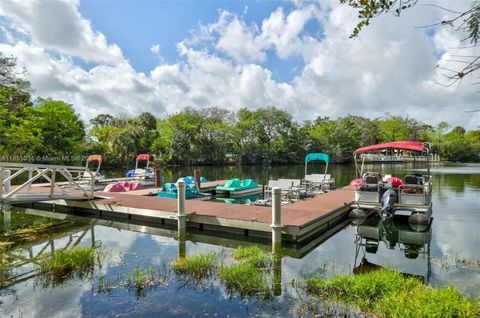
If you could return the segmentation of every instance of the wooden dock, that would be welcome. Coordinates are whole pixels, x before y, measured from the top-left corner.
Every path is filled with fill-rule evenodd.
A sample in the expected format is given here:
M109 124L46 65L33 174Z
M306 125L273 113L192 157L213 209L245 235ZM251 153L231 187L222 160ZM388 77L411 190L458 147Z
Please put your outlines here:
M177 199L161 198L147 195L157 193L154 187L141 190L121 193L114 193L96 192L94 200L55 200L20 204L25 207L45 209L61 212L95 216L100 218L142 221L165 224L175 224L177 220ZM283 240L297 242L305 242L313 240L320 234L328 231L346 219L354 198L353 187L348 186L308 199L302 200L281 207L281 219ZM205 231L218 231L247 236L271 236L272 208L262 206L230 204L210 201L186 200L186 216L187 228L194 228ZM202 184L202 186L212 187L225 181L216 181Z

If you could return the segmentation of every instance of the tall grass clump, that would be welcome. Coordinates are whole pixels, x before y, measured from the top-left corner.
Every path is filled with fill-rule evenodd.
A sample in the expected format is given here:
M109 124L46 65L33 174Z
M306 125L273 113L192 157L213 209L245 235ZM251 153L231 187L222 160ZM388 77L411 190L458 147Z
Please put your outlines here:
M216 271L218 266L217 263L217 258L215 253L212 252L210 253L193 255L185 258L180 258L172 262L171 266L173 270L177 276L188 276L193 278L196 280L201 280L211 278Z
M127 274L127 279L126 286L129 291L134 290L137 296L140 296L145 289L152 287L155 283L155 275L153 269L150 267L143 269L139 267L135 267L133 271Z
M304 286L305 291L310 295L314 294L327 301L336 301L355 306L364 312L371 313L380 317L480 317L480 300L471 300L460 294L455 288L451 287L436 289L424 285L414 277L406 278L398 272L386 269L355 276L340 275L329 279L313 277L306 280Z
M69 278L74 277L83 278L93 274L94 270L95 256L95 247L76 247L68 251L64 249L55 251L47 257L40 260L39 264L42 277L46 283L50 282L57 283Z
M263 250L257 246L250 246L246 247L240 246L237 250L232 253L232 257L236 260L240 261L242 263L250 264L256 267L261 267L265 268L271 263L271 259L270 255Z
M231 294L237 292L242 296L250 296L258 294L268 295L270 289L268 275L263 271L251 264L245 263L238 264L234 264L228 267L221 267L219 274L221 280L225 285L227 289Z
M93 289L98 293L106 293L112 295L114 290L121 288L126 288L129 293L134 293L137 298L141 297L145 297L150 290L154 290L162 286L168 286L170 279L170 269L167 269L166 264L154 269L150 266L144 268L137 265L132 271L125 273L118 273L114 275L110 275L104 274L99 276L93 285Z

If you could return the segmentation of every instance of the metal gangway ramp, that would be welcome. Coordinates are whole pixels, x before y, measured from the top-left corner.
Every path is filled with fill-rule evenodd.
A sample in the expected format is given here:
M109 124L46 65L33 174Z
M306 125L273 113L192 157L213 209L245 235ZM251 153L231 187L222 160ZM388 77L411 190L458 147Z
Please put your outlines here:
M37 164L21 163L10 163L0 162L0 176L3 176L3 182L0 182L0 190L1 196L0 201L5 204L44 201L59 199L74 200L94 199L94 186L95 180L94 173L86 167ZM47 182L40 184L41 181Z

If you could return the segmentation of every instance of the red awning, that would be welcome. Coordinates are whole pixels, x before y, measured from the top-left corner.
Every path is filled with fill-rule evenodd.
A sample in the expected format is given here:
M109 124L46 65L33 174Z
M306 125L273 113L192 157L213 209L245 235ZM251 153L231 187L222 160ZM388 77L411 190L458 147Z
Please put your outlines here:
M391 148L398 149L402 149L418 151L424 151L425 146L425 142L415 141L396 141L394 142L390 142L386 143L367 146L359 148L353 152L355 153L353 154L368 152L366 151L371 151Z
M151 155L149 154L139 154L136 158L137 162L139 160L145 160L150 161L151 159Z

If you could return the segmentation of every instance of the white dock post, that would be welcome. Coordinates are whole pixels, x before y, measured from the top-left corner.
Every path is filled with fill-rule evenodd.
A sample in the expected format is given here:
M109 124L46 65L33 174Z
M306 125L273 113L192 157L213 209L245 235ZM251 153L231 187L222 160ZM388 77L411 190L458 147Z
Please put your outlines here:
M281 187L274 187L272 190L272 222L271 226L272 230L272 248L275 254L280 248L281 246L281 231L282 227L281 222Z
M4 193L7 194L10 192L11 188L11 180L9 180L5 182L2 182L4 187ZM5 170L4 173L4 179L2 181L7 179L10 178L11 173L10 170Z
M177 214L178 228L178 232L179 236L183 236L186 228L185 211L185 182L180 180L177 184Z
M273 256L273 277L272 281L273 285L272 287L273 295L276 296L281 296L282 292L282 257L281 253L277 250L273 251L272 250Z

